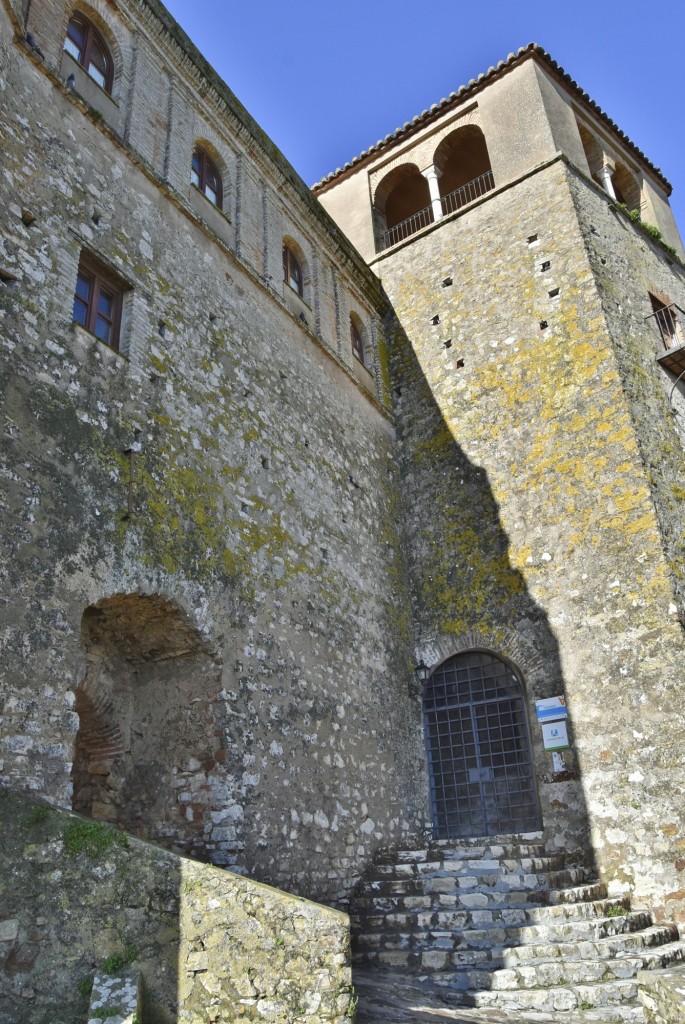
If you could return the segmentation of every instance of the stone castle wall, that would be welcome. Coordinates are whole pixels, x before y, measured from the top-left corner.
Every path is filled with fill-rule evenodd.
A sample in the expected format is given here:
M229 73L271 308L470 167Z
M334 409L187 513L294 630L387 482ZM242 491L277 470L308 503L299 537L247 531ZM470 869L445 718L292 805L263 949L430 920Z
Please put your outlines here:
M415 828L425 820L426 784L418 709L410 701L409 606L398 532L398 479L387 403L383 300L373 276L328 221L286 163L247 118L238 134L233 109L219 126L218 84L211 80L201 100L198 63L181 62L168 108L161 104L149 80L179 48L148 5L130 5L120 16L136 38L121 35L121 51L129 88L118 96L127 138L49 72L61 59L64 9L34 1L31 18L47 62L10 40L11 24L0 12L3 48L12 54L0 80L7 125L4 149L1 307L4 483L3 536L7 539L3 620L4 719L0 775L3 785L38 792L58 804L79 809L298 892L329 899L343 897L378 845ZM93 254L126 284L122 356L71 322L77 266L84 251ZM188 184L194 140L209 137L218 151L230 136L236 163L227 160L228 218ZM306 325L281 288L283 236L293 237L305 253ZM353 365L348 311L362 316L372 356L370 371ZM154 105L161 119L166 145L142 146Z
M516 664L526 683L545 834L550 845L585 851L617 892L629 889L667 915L682 914L679 800L675 751L683 728L682 709L666 696L682 665L683 637L674 595L675 540L670 560L662 542L661 519L667 516L675 539L681 514L673 489L665 510L657 515L658 487L679 488L682 454L654 359L647 279L682 294L669 257L560 158L418 236L374 264L401 323L392 358L411 569L416 597L417 651L430 666L461 650L482 646ZM534 699L566 695L574 750L563 773L554 773L535 720ZM645 457L658 439L672 461L651 484ZM634 407L646 398L645 407L661 420L648 436ZM600 252L614 254L602 287L594 275ZM591 223L596 226L591 253L585 246ZM644 385L633 399L625 380ZM631 332L624 336L620 316L630 317Z

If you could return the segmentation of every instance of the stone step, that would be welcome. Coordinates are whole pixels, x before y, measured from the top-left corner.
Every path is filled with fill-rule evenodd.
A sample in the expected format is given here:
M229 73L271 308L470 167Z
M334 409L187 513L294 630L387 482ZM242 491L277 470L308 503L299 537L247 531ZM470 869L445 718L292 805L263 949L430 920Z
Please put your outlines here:
M597 1009L629 1003L636 1005L638 987L636 979L624 980L530 990L502 991L476 991L463 993L466 1004L478 1008L493 1008L508 1011L522 1011L555 1012L579 1009ZM632 1019L641 1019L636 1016Z
M592 902L607 898L606 886L598 882L562 889L535 890L497 889L489 887L472 891L461 891L454 893L421 893L414 895L372 895L356 897L351 904L350 913L360 919L367 915L410 912L424 910L473 909L499 909L523 906L551 906Z
M685 943L678 941L644 951L640 954L620 956L609 959L576 960L559 958L516 967L504 967L490 970L485 966L479 969L461 970L446 975L443 983L454 989L483 990L495 991L529 989L579 984L590 984L635 978L639 970L659 970L685 961Z
M453 947L436 945L422 950L397 943L387 947L370 941L368 935L358 936L353 948L353 963L358 964L378 965L386 968L420 973L429 971L439 983L453 975L455 969L481 967L489 969L508 968L561 960L575 961L609 959L640 954L679 940L677 925L652 925L639 931L620 933L601 938L571 942L551 942L526 945L498 945L474 947L465 947L459 943L459 936L451 936Z
M501 892L514 891L542 891L561 889L571 886L581 885L591 880L588 868L569 868L545 872L527 873L522 871L496 875L492 873L437 877L433 878L409 874L402 878L370 878L364 881L363 892L367 897L373 895L419 895L423 893L448 894L458 892L478 892L485 889Z
M553 905L568 903L575 903L603 899L607 897L607 889L605 884L597 881L578 886L571 886L564 888L550 889L548 893L548 904Z
M452 991L446 993L432 983L430 978L409 978L400 972L378 971L369 972L357 971L355 981L360 1000L361 1013L365 1022L381 1020L394 1021L400 1019L404 1021L423 1019L435 1020L444 1018L473 1021L476 1015L473 1010L463 1011L465 1001L460 993ZM602 1007L598 1010L580 1010L559 1018L562 1023L569 1018L575 1024L606 1024L613 1022L645 1022L641 1009L633 1004L621 1004ZM507 1015L503 1018L499 1012L487 1010L477 1014L479 1020L492 1020L495 1013L497 1020L524 1020L524 1015ZM557 1020L553 1014L525 1014L525 1020ZM365 1008L374 1002L391 1012L379 1015ZM417 1006L422 1007L417 1015Z
M354 928L356 946L419 951L441 949L450 951L512 945L517 947L522 945L595 941L606 937L648 928L651 923L650 914L639 910L616 918L603 916L584 919L553 921L542 924L523 924L492 920L476 922L475 914L489 912L459 913L447 915L454 920L441 926L428 924L422 928L411 920L405 924L391 920L393 914L374 920L375 931L369 921L364 929ZM469 919L463 928L455 919L463 916ZM398 918L406 920L406 915L393 915ZM502 913L518 914L518 910Z
M530 924L554 925L560 922L573 922L613 916L628 916L630 901L626 898L597 900L581 903L562 903L554 905L512 906L507 902L497 906L491 905L470 907L436 908L421 906L400 911L393 909L378 913L351 914L353 933L369 931L403 931L454 930L462 932L468 929L495 926L524 926Z
M366 881L383 880L402 880L417 877L437 878L442 877L459 878L465 876L472 876L490 878L515 874L520 875L539 874L563 869L565 865L563 854L537 857L503 858L488 856L399 863L374 863L367 876Z
M375 863L380 864L398 864L447 860L454 861L478 858L502 858L515 859L537 857L544 857L547 853L543 842L526 844L512 843L497 844L488 840L468 846L456 844L452 841L432 842L423 849L385 850L377 854Z

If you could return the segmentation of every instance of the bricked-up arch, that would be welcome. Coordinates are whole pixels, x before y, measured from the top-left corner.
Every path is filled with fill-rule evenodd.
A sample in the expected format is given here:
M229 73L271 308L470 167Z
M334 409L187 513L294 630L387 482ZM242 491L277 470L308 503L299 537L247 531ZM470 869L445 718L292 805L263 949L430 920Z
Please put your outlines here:
M541 822L523 687L520 677L511 665L489 651L472 650L450 657L436 668L427 682L423 698L424 720L430 779L434 829L437 838L448 839L528 832L539 828Z
M462 126L445 137L436 149L434 156L434 165L440 174L439 181L440 195L444 198L466 185L491 173L491 165L485 137L482 131L477 125L469 124ZM488 191L493 185L489 183L482 191ZM464 200L470 201L475 195Z
M406 235L400 230L395 238L392 231L418 214L425 210L425 222L412 227L405 234L409 234L433 221L429 186L427 181L415 164L402 164L388 173L377 186L374 199L374 215L378 237L381 242L381 248L400 240ZM386 234L390 236L384 240Z
M73 773L73 810L113 823L135 834L203 857L208 855L207 841L212 829L210 800L213 784L224 771L223 728L218 711L222 669L202 635L179 608L159 595L117 594L87 608L82 618L82 641L86 651L87 673L76 693L76 710L81 721L75 744Z

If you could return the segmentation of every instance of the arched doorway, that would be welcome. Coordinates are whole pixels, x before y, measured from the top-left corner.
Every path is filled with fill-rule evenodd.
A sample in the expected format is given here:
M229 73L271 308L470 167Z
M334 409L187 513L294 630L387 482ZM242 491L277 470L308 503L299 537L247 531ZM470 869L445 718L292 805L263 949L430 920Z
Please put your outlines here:
M159 594L124 593L105 598L85 610L82 620L82 641L86 652L87 674L76 689L76 709L80 723L75 742L72 772L74 810L91 818L111 822L132 833L204 858L217 859L222 852L212 836L215 791L225 775L225 743L221 719L221 666L204 638L182 610Z
M428 756L435 837L445 839L518 833L536 830L540 827L540 815L522 684L512 668L502 660L485 651L471 651L455 656L442 663L428 680L423 700L424 721Z

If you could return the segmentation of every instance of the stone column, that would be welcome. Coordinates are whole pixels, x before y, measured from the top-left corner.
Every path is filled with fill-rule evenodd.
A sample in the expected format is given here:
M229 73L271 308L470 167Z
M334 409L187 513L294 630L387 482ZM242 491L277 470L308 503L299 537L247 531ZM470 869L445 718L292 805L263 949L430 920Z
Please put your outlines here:
M611 176L612 172L610 167L605 164L603 164L598 173L601 182L605 190L610 197L616 201L617 200Z
M421 172L428 182L434 222L436 222L442 219L442 204L439 190L438 181L441 173L433 164Z

